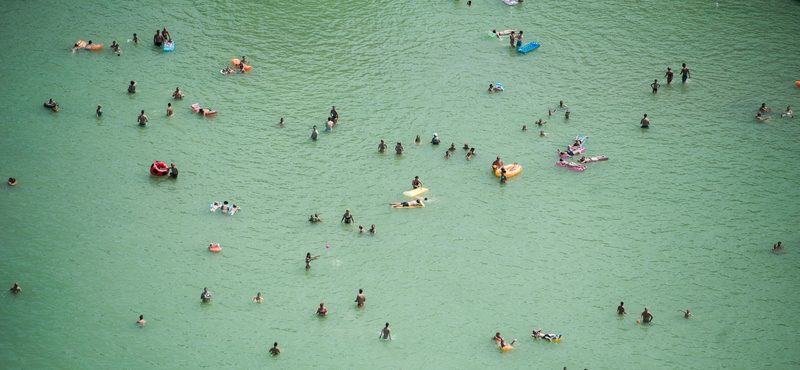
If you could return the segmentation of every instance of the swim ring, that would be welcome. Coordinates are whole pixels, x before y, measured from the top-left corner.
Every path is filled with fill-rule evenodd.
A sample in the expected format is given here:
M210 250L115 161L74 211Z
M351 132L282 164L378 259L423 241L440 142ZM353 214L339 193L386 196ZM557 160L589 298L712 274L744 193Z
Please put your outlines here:
M50 104L47 102L46 102L42 105L47 108L51 108L51 109L59 105L57 103L51 104Z
M151 165L150 170L151 175L158 177L163 177L168 175L169 173L169 169L167 165L162 161L156 161Z
M522 169L521 165L515 164L509 164L502 167L506 169L506 177L508 178L513 177L521 173ZM494 172L496 176L500 177L502 174L500 170L500 168L495 168ZM492 166L495 167L497 166Z
M214 252L221 252L221 248L219 244L217 243L218 244L213 244L208 247L209 251Z

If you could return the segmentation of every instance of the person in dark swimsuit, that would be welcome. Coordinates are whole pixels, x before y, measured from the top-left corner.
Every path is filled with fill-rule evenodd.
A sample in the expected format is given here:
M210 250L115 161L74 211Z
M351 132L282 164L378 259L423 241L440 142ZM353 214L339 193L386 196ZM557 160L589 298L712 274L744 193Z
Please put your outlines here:
M324 302L322 303L320 303L320 308L319 306L318 310L314 313L319 316L323 316L327 315L328 311L324 306Z
M14 285L14 286L8 290L11 291L13 293L17 293L21 292L21 289L18 283L16 281Z
M155 46L162 46L163 39L162 38L161 31L159 30L157 30L157 32L154 36L154 37L153 41Z
M621 315L627 314L627 313L624 307L624 302L620 302L620 304L617 309L617 313Z
M668 66L668 71L666 72L665 77L667 77L667 83L670 84L671 84L672 81L674 76L674 72Z
M171 178L176 179L177 179L179 171L175 165L171 163L170 166L170 174Z
M315 256L311 256L310 253L307 253L306 260L306 269L310 269L311 267L310 262L320 257L320 255Z
M340 222L344 222L348 224L355 222L354 221L354 216L351 214L349 209L347 209Z

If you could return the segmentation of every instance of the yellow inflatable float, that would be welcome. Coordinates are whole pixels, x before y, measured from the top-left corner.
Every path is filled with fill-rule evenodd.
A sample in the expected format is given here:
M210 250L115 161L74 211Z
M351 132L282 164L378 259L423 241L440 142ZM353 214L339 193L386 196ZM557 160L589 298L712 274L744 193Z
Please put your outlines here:
M506 165L502 167L505 168L507 178L513 177L521 173L522 169L522 168L519 164L515 163L514 164ZM495 175L499 177L502 175L501 172L500 168L496 168L496 166L492 166L495 167Z

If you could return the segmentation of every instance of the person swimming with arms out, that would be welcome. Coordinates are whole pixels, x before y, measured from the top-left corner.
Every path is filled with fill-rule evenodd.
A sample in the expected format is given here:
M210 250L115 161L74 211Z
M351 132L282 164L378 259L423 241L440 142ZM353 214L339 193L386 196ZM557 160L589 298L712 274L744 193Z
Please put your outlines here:
M17 294L15 293L19 293L22 291L20 286L19 286L18 282L15 282L13 286L8 290L11 292Z
M794 118L793 113L790 107L791 106L787 106L786 110L781 114L781 117L789 116L790 118Z
M329 313L328 312L327 308L324 307L324 302L322 302L319 307L314 314L320 316L325 316Z
M143 315L140 315L139 318L139 320L135 322L141 327L145 326L146 320L143 319Z
M761 121L766 121L770 119L772 117L762 117L762 113L759 111L755 117L756 120Z
M544 124L546 124L547 121L544 121L540 118L539 120L535 122L536 124L540 126Z
M348 208L340 221L340 223L343 222L347 224L354 223L354 217Z
M627 313L624 306L624 302L620 302L620 304L617 308L617 312L619 315L623 315L627 314Z
M212 296L207 287L206 287L200 297L203 303L209 303L212 298Z
M684 311L685 310L678 310L679 312L683 312L685 318L693 317L695 316L691 314L689 309L688 308Z
M759 109L760 112L771 112L772 110L771 108L767 107L766 107L765 103L762 103L761 107Z
M253 297L253 302L260 303L264 301L263 297L262 297L260 292L258 292L256 296Z
M363 293L363 289L359 289L359 292L355 300L355 303L357 303L357 307L363 307L366 299L364 294Z
M421 199L417 197L414 201L406 202L391 203L389 204L393 207L407 207L420 206L424 206L423 200L427 202L428 198Z
M306 263L305 269L310 269L311 267L310 262L319 258L320 256L321 255L311 256L310 253L307 253L307 255L305 259Z

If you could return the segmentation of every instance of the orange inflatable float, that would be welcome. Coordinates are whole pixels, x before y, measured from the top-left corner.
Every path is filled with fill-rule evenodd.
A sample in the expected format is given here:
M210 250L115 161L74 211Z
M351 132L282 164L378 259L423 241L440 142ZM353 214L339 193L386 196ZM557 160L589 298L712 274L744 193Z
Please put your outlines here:
M240 59L233 58L235 59L231 59L231 63L238 68L241 63ZM243 69L244 69L245 72L249 72L252 70L252 66L244 65Z
M216 244L211 243L208 248L210 252L221 252L221 248L219 244L218 243Z

